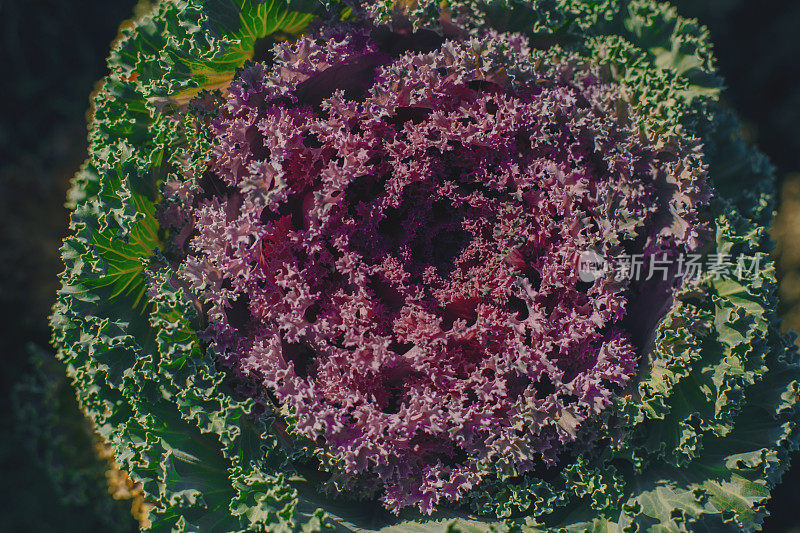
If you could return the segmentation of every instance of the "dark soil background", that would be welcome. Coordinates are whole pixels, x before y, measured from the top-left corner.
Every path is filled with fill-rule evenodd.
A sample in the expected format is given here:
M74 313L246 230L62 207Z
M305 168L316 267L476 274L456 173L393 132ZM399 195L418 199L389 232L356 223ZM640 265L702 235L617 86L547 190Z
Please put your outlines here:
M47 318L58 287L57 276L62 269L59 257L60 241L67 230L68 214L64 207L68 182L86 156L86 114L93 85L106 74L105 59L120 22L133 16L134 0L71 1L67 0L0 0L0 49L2 53L2 90L0 124L0 353L3 361L0 373L0 532L134 532L139 528L131 513L131 501L113 499L109 490L108 461L97 456L94 435L78 408L61 366L52 356Z
M136 531L138 525L130 510L137 505L120 474L109 468L85 418L79 413L62 369L51 354L47 321L61 267L58 250L69 219L63 205L69 180L85 158L87 97L106 70L105 59L120 22L134 15L136 0L77 1L73 0L0 0L0 36L2 64L0 131L0 351L3 366L0 375L0 532ZM781 208L773 233L778 242L776 253L781 279L781 311L792 328L800 331L800 3L796 0L676 0L682 14L697 18L711 30L720 67L729 85L724 98L745 118L745 134L770 156L776 167L781 193ZM764 532L800 532L800 455L772 499Z

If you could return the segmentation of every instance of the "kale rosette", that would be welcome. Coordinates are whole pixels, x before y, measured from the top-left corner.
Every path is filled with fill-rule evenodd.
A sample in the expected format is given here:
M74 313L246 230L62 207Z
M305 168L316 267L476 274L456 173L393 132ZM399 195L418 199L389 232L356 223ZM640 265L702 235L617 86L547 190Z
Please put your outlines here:
M473 531L757 529L765 514L765 504L798 444L797 415L800 369L792 340L778 331L768 228L772 215L772 172L767 160L740 138L737 118L718 103L720 85L705 30L657 2L340 3L165 0L114 43L107 80L95 96L89 160L73 182L71 235L65 239L63 286L52 319L55 342L73 380L80 403L154 506L151 529L177 531L368 530Z

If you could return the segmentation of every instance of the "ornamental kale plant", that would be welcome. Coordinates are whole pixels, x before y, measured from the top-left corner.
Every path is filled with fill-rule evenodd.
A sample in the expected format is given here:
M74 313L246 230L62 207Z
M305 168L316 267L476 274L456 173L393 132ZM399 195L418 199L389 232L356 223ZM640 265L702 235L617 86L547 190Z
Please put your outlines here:
M52 318L54 339L84 408L153 504L153 531L413 530L418 531L754 530L765 516L765 504L798 444L797 416L800 370L792 339L780 335L767 227L772 217L772 168L739 137L737 119L718 102L721 84L705 30L653 0L594 2L424 2L305 3L165 0L113 45L110 74L94 100L90 158L74 181L72 232L63 245L64 284ZM582 265L588 253L613 268L588 272ZM714 268L687 270L687 258L703 259Z

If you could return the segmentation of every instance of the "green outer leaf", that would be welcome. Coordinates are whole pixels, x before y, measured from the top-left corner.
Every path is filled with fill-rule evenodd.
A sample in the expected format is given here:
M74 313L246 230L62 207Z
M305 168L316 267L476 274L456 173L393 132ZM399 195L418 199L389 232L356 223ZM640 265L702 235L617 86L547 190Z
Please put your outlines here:
M75 205L71 223L73 234L65 240L63 255L67 269L62 276L63 287L51 321L56 345L78 392L79 401L105 437L116 447L119 461L160 508L152 516L153 530L220 531L290 529L304 525L295 521L296 490L273 474L285 462L265 419L257 423L250 418L252 401L234 401L216 372L212 358L201 350L191 319L193 308L157 266L161 246L155 211L158 185L172 169L168 159L190 141L172 119L156 112L162 95L195 88L204 82L197 69L210 68L230 80L234 72L251 54L255 40L281 31L281 39L302 28L313 16L287 12L285 4L276 0L265 4L237 3L245 8L237 26L213 25L203 5L176 0L162 2L155 14L138 22L115 47L109 63L113 69L101 92L95 97L90 160L76 179L71 196ZM271 480L273 498L255 497L264 480ZM312 513L305 528L313 531L323 522L320 513ZM268 502L281 511L266 512Z

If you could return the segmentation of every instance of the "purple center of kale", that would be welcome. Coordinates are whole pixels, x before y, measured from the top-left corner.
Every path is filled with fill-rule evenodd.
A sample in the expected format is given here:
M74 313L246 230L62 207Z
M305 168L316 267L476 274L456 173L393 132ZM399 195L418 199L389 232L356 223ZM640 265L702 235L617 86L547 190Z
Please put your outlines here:
M387 52L364 34L316 41L306 37L279 49L276 65L270 72L256 65L232 86L224 110L211 127L217 142L207 178L219 186L194 208L195 238L184 270L194 289L211 304L209 333L225 364L291 413L291 431L322 446L340 484L375 492L392 512L411 505L430 513L443 499L454 501L489 476L515 475L554 462L636 371L636 351L622 325L630 282L606 278L583 282L574 263L586 249L618 254L638 242L648 255L676 250L695 238L696 216L692 202L672 202L698 184L667 184L662 171L677 155L643 146L639 134L617 115L618 89L579 63L552 67L546 80L534 75L516 38L488 36L483 42L449 42L429 53ZM669 218L657 212L675 204Z

